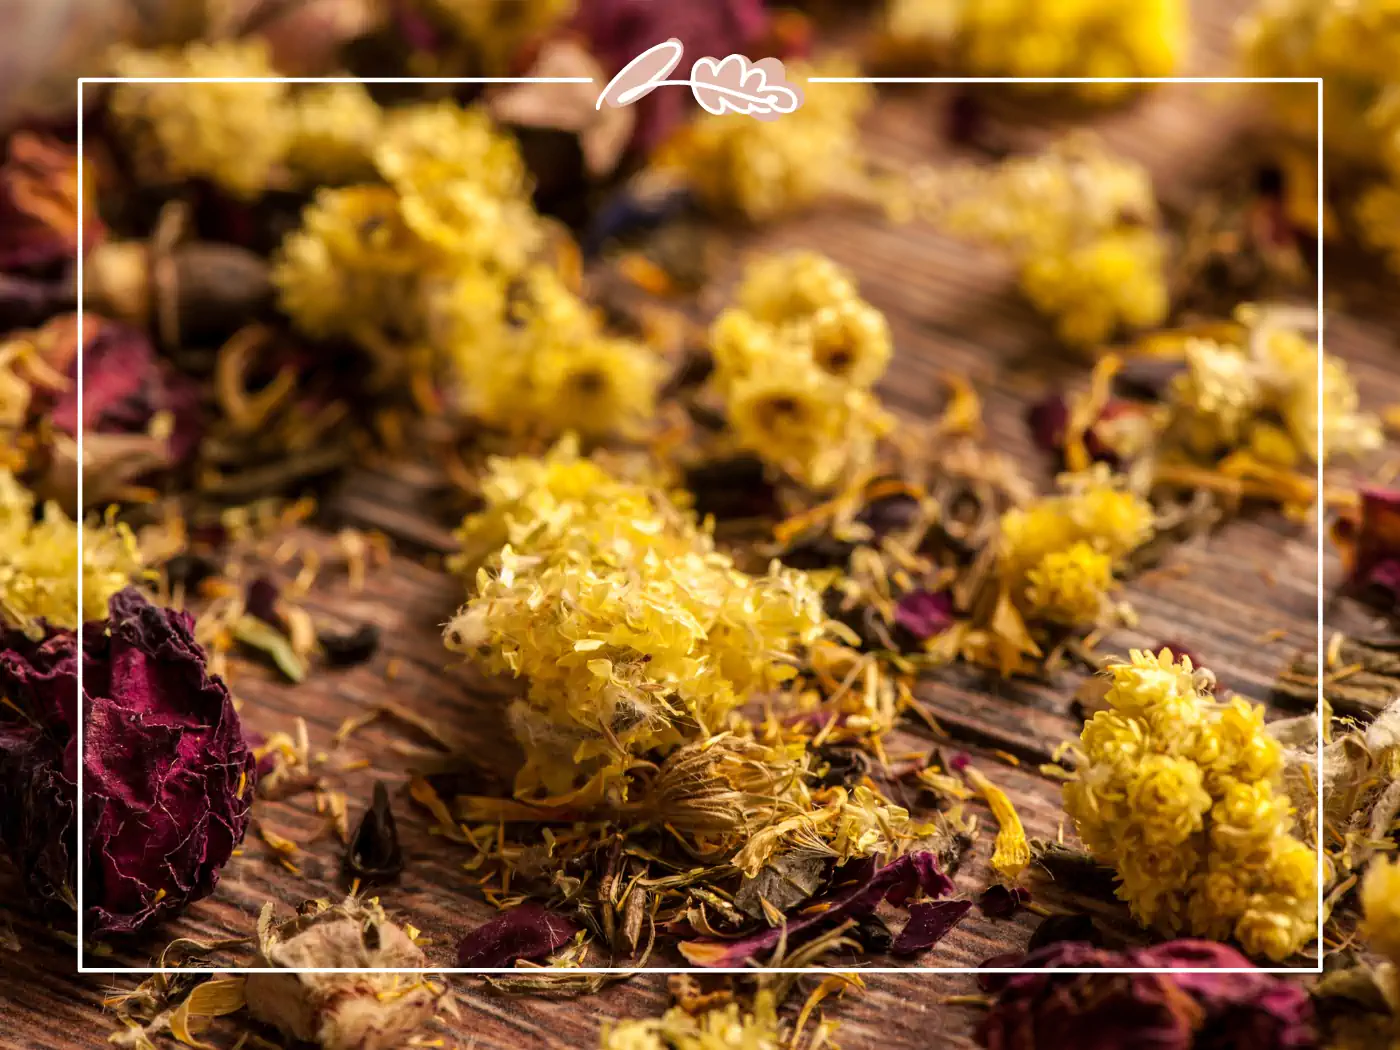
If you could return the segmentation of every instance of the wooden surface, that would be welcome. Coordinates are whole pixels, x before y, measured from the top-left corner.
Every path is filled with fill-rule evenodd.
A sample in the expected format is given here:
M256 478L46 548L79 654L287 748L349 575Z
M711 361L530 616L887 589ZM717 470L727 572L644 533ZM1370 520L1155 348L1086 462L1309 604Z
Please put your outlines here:
M1055 350L1042 320L1018 297L1005 262L918 227L890 227L870 214L845 209L812 215L757 234L735 234L716 287L727 288L748 249L801 246L820 249L857 273L865 297L888 314L898 355L880 391L891 407L912 417L928 416L940 402L942 372L967 374L983 396L991 443L1020 457L1029 475L1047 484L1049 467L1030 443L1022 418L1026 401L1060 381L1082 381L1085 367ZM470 739L508 778L515 753L500 723L501 693L450 660L436 633L463 596L458 582L424 564L423 554L444 545L454 519L432 495L433 479L406 468L368 465L324 504L330 523L382 528L399 542L399 553L353 594L342 573L328 572L306 603L318 622L331 626L371 621L383 628L384 644L369 665L345 670L318 669L297 689L258 666L239 664L232 682L248 728L271 733L305 717L315 746L324 746L344 719L385 697L412 708ZM1316 643L1316 532L1261 513L1171 550L1161 565L1128 586L1141 624L1110 636L1108 649L1167 643L1185 647L1216 671L1224 686L1264 701L1278 672ZM1057 785L1034 769L1080 727L1070 705L1077 678L1066 673L1050 685L998 682L962 670L926 680L920 694L961 747L1012 794L1030 835L1054 837L1063 819ZM1255 119L1246 91L1175 84L1095 122L1115 148L1148 164L1168 205L1188 206L1197 193L1246 161L1235 147ZM103 992L135 983L131 978L74 976L73 948L20 908L0 920L13 950L0 950L0 1047L73 1049L102 1047L113 1024L99 1010ZM390 782L409 864L402 882L381 892L385 906L433 936L432 961L447 964L456 937L492 914L461 867L465 854L435 837L400 786L410 762L393 749L413 736L388 727L368 729L354 744ZM593 1046L604 1019L658 1013L665 1005L664 978L648 974L584 999L560 1002L505 997L472 978L454 981L462 1016L446 1022L448 1044L483 1049ZM308 849L300 879L275 866L269 847L251 834L213 897L107 960L114 965L148 963L173 935L213 938L249 931L262 903L342 894L341 847L326 839ZM940 1005L939 997L976 991L971 976L871 975L868 993L837 1008L844 1047L968 1047L976 1009ZM1343 256L1328 268L1328 349L1350 360L1369 408L1400 402L1387 285L1370 264ZM945 89L922 87L887 93L865 127L870 151L898 161L933 160L944 153L937 116ZM1022 947L1039 918L990 921L974 911L922 965L974 967L991 955ZM1233 5L1198 4L1194 73L1228 72L1227 30ZM1087 910L1128 934L1123 909L1037 875L1032 882L1037 901L1053 909ZM268 827L302 841L321 823L306 797L257 808ZM989 884L990 835L984 833L957 876L961 892L974 893ZM1328 604L1337 625L1349 631L1375 631L1369 617L1350 602ZM370 773L345 777L354 821L369 795ZM932 739L914 727L891 740L890 751L927 749ZM653 961L676 966L679 957L663 945ZM1051 131L1021 128L1016 134L1027 143ZM998 749L1024 761L1015 769L991 754ZM306 543L325 545L325 533L308 529ZM1296 713L1297 702L1276 706L1273 714ZM15 892L7 872L0 893Z

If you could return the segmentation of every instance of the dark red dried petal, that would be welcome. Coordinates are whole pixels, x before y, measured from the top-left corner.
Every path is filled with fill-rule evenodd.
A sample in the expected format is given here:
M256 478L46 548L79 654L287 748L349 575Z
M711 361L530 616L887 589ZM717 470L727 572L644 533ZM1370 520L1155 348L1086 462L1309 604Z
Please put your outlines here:
M852 870L845 886L811 904L804 912L784 925L731 941L698 940L681 944L681 950L692 963L705 967L741 966L773 949L785 936L788 946L802 943L820 931L847 919L858 919L873 913L882 900L901 907L917 891L931 897L941 897L953 891L954 885L939 868L935 854L929 850L903 855L890 864L880 867L872 860L861 861L849 866Z
M509 966L518 960L538 960L568 944L581 928L573 921L536 903L526 903L509 910L465 935L458 943L458 966L480 968Z
M84 427L89 432L130 434L146 432L156 412L167 411L173 415L175 424L170 443L171 462L180 462L192 452L199 439L199 395L197 386L158 358L145 332L92 315L84 317L84 343L82 355L84 386L81 408ZM79 408L76 383L54 405L50 417L55 428L67 434L76 434ZM77 376L77 346L59 356L66 359L69 378ZM70 338L76 340L76 325L70 326Z
M921 642L939 635L954 623L952 596L945 592L934 593L924 589L907 593L899 599L895 609L895 623Z
M1030 902L1031 892L1023 887L1010 887L1004 884L994 884L985 891L978 901L979 908L986 917L997 919L1008 919L1014 916L1022 906Z
M22 131L10 138L5 164L0 165L0 270L43 270L74 261L78 252L77 150L52 138ZM85 251L101 236L102 226L94 208L89 207L84 217Z
M990 1050L1040 1050L1071 1045L1082 1050L1116 1050L1128 1046L1150 1050L1199 1050L1228 1046L1251 1050L1313 1050L1318 1045L1311 1003L1304 989L1266 974L1056 973L1059 968L1101 968L1250 967L1250 962L1232 948L1212 942L1181 940L1143 949L1112 953L1081 942L1061 942L1029 954L1021 965L1044 968L1044 972L1009 975L978 1031L979 1042Z
M910 920L892 943L891 952L896 955L911 955L925 951L937 944L956 926L972 907L971 900L940 900L913 904L909 910Z
M1333 529L1333 538L1341 553L1349 585L1362 593L1377 597L1385 604L1393 608L1400 606L1400 490L1372 487L1361 490L1359 507L1339 518Z

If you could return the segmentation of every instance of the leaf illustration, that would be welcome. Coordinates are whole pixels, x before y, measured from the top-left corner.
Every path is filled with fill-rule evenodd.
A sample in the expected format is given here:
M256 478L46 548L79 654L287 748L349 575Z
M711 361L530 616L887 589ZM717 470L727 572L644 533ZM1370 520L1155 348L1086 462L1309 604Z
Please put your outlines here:
M684 47L679 39L671 38L651 47L626 64L613 78L598 97L595 108L601 109L605 102L612 107L628 106L642 98L662 84L679 63L684 53Z
M761 120L770 120L797 109L804 101L801 89L787 82L785 69L781 60L769 57L751 64L744 56L733 54L720 61L704 56L694 63L691 73L692 91L698 103L708 112L719 116L728 111L749 115Z

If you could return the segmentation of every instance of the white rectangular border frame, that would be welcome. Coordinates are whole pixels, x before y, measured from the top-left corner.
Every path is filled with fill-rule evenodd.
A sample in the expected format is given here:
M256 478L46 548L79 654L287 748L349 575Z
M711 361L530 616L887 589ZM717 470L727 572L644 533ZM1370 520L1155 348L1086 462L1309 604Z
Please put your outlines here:
M445 967L365 969L359 968L303 968L291 970L267 967L121 967L84 965L83 927L83 720L81 716L83 689L82 630L78 630L78 694L79 698L77 790L77 974L142 974L169 973L242 974L265 972L359 972L503 975L523 973L516 967L471 968ZM1314 84L1317 92L1317 215L1323 215L1323 78L1206 77L1118 78L908 77L811 77L808 83L920 84L1113 83L1142 84ZM84 89L87 84L142 83L239 83L276 82L302 84L331 83L595 83L591 78L364 78L342 77L308 78L157 78L81 77L77 82L78 243L81 247L84 216ZM1322 972L1324 864L1322 850L1318 850L1318 964L1313 967L1208 968L1062 968L1065 973L1251 973L1302 974ZM1019 973L1040 971L1011 967L785 967L763 968L765 972L824 974L839 972L907 974L922 973ZM592 974L755 973L757 968L646 967L579 967L557 971L563 974ZM1320 518L1317 522L1317 666L1324 664L1324 532ZM83 392L83 255L80 248L77 259L78 341L77 394L81 407ZM81 567L83 552L83 413L79 410L76 443L79 468L77 484L78 559ZM1317 335L1319 350L1323 345L1323 239L1317 238ZM1323 409L1319 397L1317 487L1320 500L1323 489ZM1319 757L1323 752L1323 686L1319 675L1317 742ZM1318 775L1317 842L1323 842L1323 789ZM83 607L83 580L79 569L78 606ZM1318 356L1319 390L1323 379L1322 353Z

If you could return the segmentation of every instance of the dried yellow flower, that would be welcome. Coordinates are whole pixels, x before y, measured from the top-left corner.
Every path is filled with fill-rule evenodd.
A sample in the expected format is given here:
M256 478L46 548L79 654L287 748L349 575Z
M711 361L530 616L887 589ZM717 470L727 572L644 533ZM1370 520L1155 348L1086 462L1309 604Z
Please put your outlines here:
M995 245L1009 252L1019 266L1023 291L1036 307L1055 320L1058 336L1069 345L1090 347L1106 341L1122 328L1142 328L1161 323L1167 314L1168 296L1164 271L1166 255L1152 183L1145 167L1110 154L1092 135L1070 135L1058 141L1040 155L1008 159L990 173L979 167L956 168L938 176L934 188L934 218L956 234Z
M1238 311L1239 340L1186 338L1181 349L1186 368L1169 387L1167 437L1196 456L1213 456L1245 446L1263 454L1260 458L1289 468L1299 456L1316 462L1320 446L1326 458L1360 455L1379 447L1382 438L1378 419L1359 410L1359 393L1342 360L1322 354L1319 386L1319 348L1298 329L1311 315L1245 306ZM1323 432L1318 431L1319 401L1323 418Z
M858 120L871 103L873 94L860 84L808 84L810 75L855 75L841 65L816 69L799 62L789 65L789 79L804 84L806 99L800 108L776 121L756 121L742 114L704 115L660 148L652 163L660 170L679 170L706 206L718 212L736 214L752 222L767 222L836 196L865 193L868 178L859 141Z
M1154 514L1150 505L1113 478L1102 464L1087 472L1061 476L1061 493L1006 512L1001 519L998 571L1009 595L1028 619L1073 626L1094 626L1104 618L1115 582L1114 573L1125 557L1152 537Z
M796 650L820 638L825 624L820 595L805 575L775 563L764 576L739 572L706 534L660 493L603 476L599 490L572 497L567 493L598 473L566 446L542 463L528 459L496 462L486 490L488 508L463 526L469 542L506 532L507 544L477 571L475 593L444 631L448 648L477 653L487 670L527 679L527 696L512 706L511 721L528 757L516 785L521 792L570 790L586 778L623 772L633 757L715 733L741 703L794 677Z
M663 378L662 359L645 344L604 334L594 311L567 288L554 270L535 265L512 285L509 296L493 319L477 315L474 338L460 340L453 357L468 412L485 423L512 432L551 438L569 430L587 436L634 432L653 415L657 390Z
M361 83L330 83L310 86L293 97L293 128L286 161L291 169L312 185L343 184L367 178L373 174L372 153L384 121L384 113Z
M148 178L156 181L205 177L239 196L255 197L267 189L284 159L294 131L294 118L288 103L289 85L272 81L248 83L121 83L113 87L109 109L117 130L130 143L136 162ZM180 51L118 51L113 62L115 75L134 78L179 77L277 77L264 41L254 38L216 43L192 43Z
M741 306L724 311L711 326L711 344L716 364L713 384L724 398L735 442L813 488L826 488L872 460L876 443L893 424L869 389L883 373L893 350L884 315L859 298L853 279L830 260L810 251L762 257L748 267L736 295Z
M78 528L55 503L46 504L37 522L34 513L36 499L6 471L0 471L0 623L27 631L37 631L40 619L55 627L76 629L80 620L105 620L109 598L141 576L143 565L134 535L124 523L115 522L109 514L106 521L85 526L83 542L83 609L78 609Z
M782 1050L788 1045L781 1030L772 993L761 990L756 997L753 1012L744 1012L736 1002L695 1016L676 1006L660 1018L624 1021L605 1027L601 1039L601 1050Z
M1280 962L1302 949L1314 937L1317 914L1317 854L1294 835L1295 813L1282 787L1283 757L1281 746L1265 729L1262 708L1236 696L1225 703L1212 697L1213 677L1163 649L1158 655L1135 650L1128 661L1109 666L1108 709L1095 715L1082 730L1083 766L1064 791L1066 809L1091 854L1119 872L1119 893L1141 922L1171 936L1181 932L1218 939L1235 938L1248 952Z

